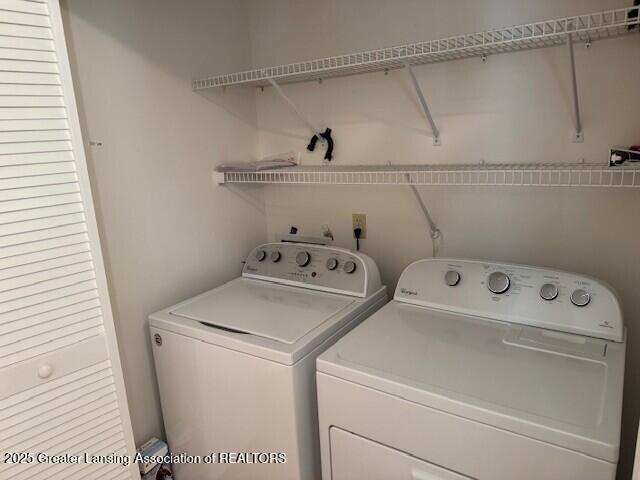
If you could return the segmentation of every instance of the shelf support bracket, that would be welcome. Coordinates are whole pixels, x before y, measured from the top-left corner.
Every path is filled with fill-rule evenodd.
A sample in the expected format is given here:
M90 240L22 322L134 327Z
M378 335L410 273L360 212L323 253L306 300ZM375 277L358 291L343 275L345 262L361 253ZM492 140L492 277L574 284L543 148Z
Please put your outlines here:
M582 128L577 85L573 39L570 33L567 36L567 46L570 66L572 86L573 108L573 118L575 130L573 134L573 143L584 143L584 133Z
M326 141L321 134L321 133L305 116L298 108L295 104L284 92L274 79L270 78L268 80L271 85L283 101L290 109L305 125L313 136L316 136L318 140L321 144L325 144Z
M429 108L417 79L413 70L409 62L405 60L404 65L411 79L414 88L418 97L423 110L426 117L433 135L433 145L437 146L441 145L440 133L434 121Z

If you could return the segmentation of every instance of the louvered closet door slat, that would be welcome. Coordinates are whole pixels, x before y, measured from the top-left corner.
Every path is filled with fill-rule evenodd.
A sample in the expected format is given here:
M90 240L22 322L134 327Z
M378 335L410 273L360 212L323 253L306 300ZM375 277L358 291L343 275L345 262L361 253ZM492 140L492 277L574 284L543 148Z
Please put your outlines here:
M7 337L6 343L17 340L11 338L12 334L26 338L45 331L57 328L57 325L64 322L71 323L76 319L83 319L90 318L101 315L100 304L96 298L90 298L87 300L81 300L75 303L50 311L43 312L35 315L14 319L11 321L6 321L0 324L0 334ZM35 332L35 330L42 328L41 331ZM5 342L4 337L1 341Z
M48 39L25 37L19 37L8 35L0 35L0 47L5 48L13 48L19 50L30 50L48 52L54 52L55 50L54 42L52 40Z
M80 275L76 275L69 278L49 282L48 286L51 288L42 292L18 297L12 300L0 303L0 313L5 318L9 319L23 314L23 312L30 311L40 312L52 304L64 304L65 299L73 299L72 297L76 295L83 295L90 291L94 291L97 287L95 282L92 277L91 272ZM90 277L88 280L84 277ZM95 295L97 298L97 291Z
M3 47L0 47L0 59L5 60L26 60L38 62L56 62L57 60L54 52L45 50L23 49L15 49Z
M48 15L48 11L45 4L22 0L0 0L0 9L4 10L17 12L24 13L29 13L43 15Z
M51 261L62 258L69 258L80 253L85 254L85 260L89 260L91 256L85 253L90 252L90 246L86 240L86 235L80 235L73 239L64 238L59 240L60 244L56 246L18 255L3 256L7 252L3 252L0 256L0 278L8 278L16 273L11 274L7 274L2 270L7 269L27 267L37 269L44 265L42 262ZM69 243L65 245L61 244L64 241ZM51 245L57 245L52 242Z
M20 59L16 60L0 59L0 69L3 71L24 72L45 73L59 73L57 63L49 62L25 60Z
M64 107L64 99L59 96L46 96L42 95L38 96L29 96L25 95L21 96L10 96L4 95L0 97L0 107L60 107Z
M26 120L0 120L0 132L19 132L30 131L30 132L43 130L52 131L62 130L68 132L69 130L69 126L66 119L28 119ZM0 165L8 165L12 164L3 159L3 161ZM73 156L68 159L73 160ZM1 90L0 95L2 95Z
M108 377L100 380L90 380L90 382L64 392L57 392L46 399L38 400L30 405L31 408L27 409L21 404L19 409L14 406L12 413L10 408L7 408L7 416L10 420L0 424L0 432L8 438L10 429L17 428L22 424L29 422L36 424L40 422L40 416L44 413L54 412L65 413L77 407L90 402L94 399L98 399L110 395L115 395L115 388ZM38 413L34 412L37 406Z
M84 214L71 214L69 215L63 215L51 218L43 218L29 221L25 221L20 224L13 223L5 225L0 225L0 239L1 241L3 236L12 235L19 235L28 232L39 232L47 229L84 222L85 218Z
M4 10L0 10L0 22L18 25L23 25L45 27L50 27L51 25L50 20L48 15L33 14Z
M47 318L54 318L61 309L68 308L84 302L98 299L95 281L89 281L73 285L69 287L51 292L37 296L31 297L32 303L29 305L23 305L12 310L7 310L3 313L2 325L10 325L15 322L38 322L42 317Z
M35 209L40 207L55 206L81 202L81 198L79 193L69 193L67 194L47 195L11 200L0 201L0 214L24 210L27 209Z
M58 247L65 247L82 243L88 243L88 238L86 233L77 233L85 231L80 228L78 230L64 229L53 229L49 232L47 232L46 237L38 238L37 240L24 242L8 246L4 246L0 252L0 259L3 259L41 252L47 252Z
M27 84L0 84L0 95L30 96L39 95L57 96L62 94L62 88L58 85ZM0 44L2 38L0 36Z
M0 35L14 37L22 37L30 39L35 39L48 40L53 39L52 33L50 28L37 27L14 24L6 24L0 23Z
M56 196L65 194L78 193L79 191L77 183L68 183L30 187L20 189L0 191L0 202L23 199L33 199L43 197ZM0 251L0 257L3 255Z
M58 5L55 1L0 0L0 451L58 454L134 454L134 448L96 226ZM34 463L12 464L0 462L0 477L14 480L110 478L134 478L136 465L88 463L51 465Z
M12 178L34 176L38 176L64 173L75 172L75 162L59 162L57 163L33 164L10 166L6 166L0 167L0 178ZM64 142L67 150L70 150L70 142Z
M25 244L24 248L29 248L26 244L30 244L37 242L79 233L86 232L86 226L83 221L83 216L77 222L61 222L57 225L52 227L39 229L35 231L31 231L25 230L19 233L12 235L0 235L0 247L16 246L17 249L19 245Z

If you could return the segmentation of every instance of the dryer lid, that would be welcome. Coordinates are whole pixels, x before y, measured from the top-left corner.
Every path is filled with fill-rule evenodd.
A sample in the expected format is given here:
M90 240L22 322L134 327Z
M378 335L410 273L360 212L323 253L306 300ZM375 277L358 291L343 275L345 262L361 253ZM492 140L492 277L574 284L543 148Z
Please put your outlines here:
M619 442L624 358L624 344L450 313L391 301L318 358L318 370L348 380L396 395L422 404L545 441L558 444L610 461L616 460Z
M200 322L207 325L225 330L262 337L286 344L292 344L333 316L353 303L354 299L293 287L284 286L262 281L242 278L232 282L183 304L172 310L171 314Z

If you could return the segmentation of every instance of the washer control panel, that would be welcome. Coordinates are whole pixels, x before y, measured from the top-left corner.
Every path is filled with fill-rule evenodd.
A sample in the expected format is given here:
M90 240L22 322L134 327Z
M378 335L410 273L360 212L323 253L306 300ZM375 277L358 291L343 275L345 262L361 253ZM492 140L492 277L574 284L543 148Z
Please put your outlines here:
M598 280L577 274L533 267L460 259L429 259L416 262L405 269L399 281L394 298L398 301L491 319L541 327L549 329L623 342L624 331L620 303L615 293L607 286Z
M254 249L247 258L243 270L243 276L281 283L358 296L366 296L368 291L381 288L378 270L374 262L365 255L342 248L283 242L262 245Z

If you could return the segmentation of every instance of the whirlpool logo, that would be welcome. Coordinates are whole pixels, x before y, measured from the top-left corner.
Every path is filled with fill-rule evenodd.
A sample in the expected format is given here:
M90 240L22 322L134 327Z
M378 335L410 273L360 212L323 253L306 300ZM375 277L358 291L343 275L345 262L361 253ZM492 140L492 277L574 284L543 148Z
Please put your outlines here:
M413 290L410 290L403 287L401 287L400 292L403 294L411 296L417 296L417 291Z

